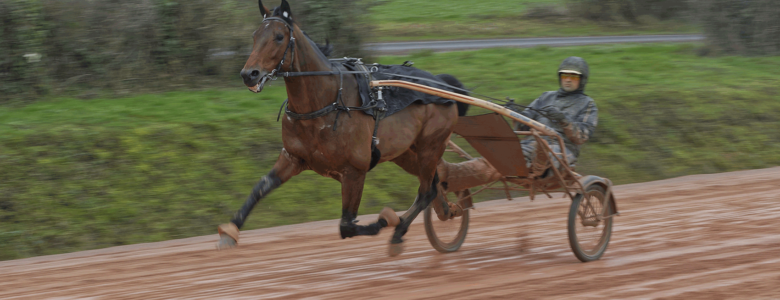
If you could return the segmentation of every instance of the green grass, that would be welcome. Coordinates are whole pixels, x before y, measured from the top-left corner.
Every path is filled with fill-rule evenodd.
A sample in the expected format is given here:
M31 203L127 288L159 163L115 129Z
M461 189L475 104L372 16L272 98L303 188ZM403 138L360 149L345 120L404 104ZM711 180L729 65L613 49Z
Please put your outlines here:
M522 16L530 5L539 4L563 4L563 0L495 0L487 1L459 0L442 0L424 1L402 0L387 0L379 2L382 3L371 8L372 14L372 20L381 23L428 23L450 21L479 20L489 18L510 18Z
M0 259L9 259L216 233L215 226L226 221L243 202L254 183L269 170L282 148L279 123L274 122L279 105L286 95L281 85L269 86L259 95L248 92L238 81L234 90L184 91L116 99L83 100L59 98L45 99L25 105L0 107ZM607 177L619 184L694 174L768 167L780 164L780 90L777 86L780 57L697 57L695 45L679 44L675 45L619 45L557 48L501 49L435 54L423 52L408 56L379 58L382 63L399 63L412 59L416 66L434 73L454 73L467 87L478 87L475 91L497 97L512 96L521 104L530 102L544 91L556 89L555 71L560 61L571 54L585 57L591 65L592 75L587 93L595 99L600 110L600 122L595 137L584 147L577 171ZM337 182L308 171L290 180L257 206L245 227L249 229L340 217L340 188ZM376 213L384 205L403 210L413 202L417 181L392 164L382 164L369 173L360 213Z
M378 41L467 39L486 38L580 36L607 35L660 34L689 33L699 32L696 27L679 21L661 21L643 17L640 24L631 24L624 22L614 22L607 24L599 24L566 16L546 18L530 18L526 14L530 8L542 5L563 8L565 0L497 0L477 2L470 0L434 0L430 1L386 0L371 8L370 22L375 26L373 40Z

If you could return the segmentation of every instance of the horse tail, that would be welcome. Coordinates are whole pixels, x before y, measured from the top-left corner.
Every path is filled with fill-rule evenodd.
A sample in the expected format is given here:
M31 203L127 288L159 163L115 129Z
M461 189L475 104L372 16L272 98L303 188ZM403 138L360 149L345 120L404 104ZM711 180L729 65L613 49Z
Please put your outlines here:
M445 82L447 84L461 89L465 89L464 85L455 77L449 74L440 74L435 76L438 79ZM457 102L458 116L465 116L469 107L469 105L465 103L461 102ZM455 92L467 96L470 94L466 91L460 90Z

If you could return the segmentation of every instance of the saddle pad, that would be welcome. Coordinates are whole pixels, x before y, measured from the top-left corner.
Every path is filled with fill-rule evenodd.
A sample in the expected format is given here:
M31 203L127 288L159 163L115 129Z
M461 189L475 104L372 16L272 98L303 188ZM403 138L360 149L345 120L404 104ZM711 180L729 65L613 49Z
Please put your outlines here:
M398 65L377 65L378 71L371 74L371 79L362 74L355 74L358 84L360 96L363 102L363 106L367 106L371 98L368 94L372 92L369 86L369 80L402 80L410 82L433 87L448 91L462 93L441 85L425 81L407 78L398 77L382 73L386 73L418 77L437 81L446 84L430 73L410 66ZM442 104L453 105L456 101L400 87L385 87L383 90L383 98L388 106L384 118L404 109L413 103L428 104ZM345 69L354 71L358 70L358 66L348 63L344 64ZM373 115L373 110L365 110L366 114Z
M496 113L491 113L475 116L465 116L459 117L458 122L454 130L455 133L465 138L469 144L504 176L513 176L528 177L528 171L519 138L517 136L502 116Z

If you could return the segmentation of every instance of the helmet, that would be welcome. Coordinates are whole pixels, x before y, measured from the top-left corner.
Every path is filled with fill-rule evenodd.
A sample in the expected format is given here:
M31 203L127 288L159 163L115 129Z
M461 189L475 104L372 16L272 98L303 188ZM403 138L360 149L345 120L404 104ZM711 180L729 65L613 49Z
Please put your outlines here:
M572 56L565 59L560 65L557 74L560 81L560 73L568 73L581 75L581 79L579 89L576 91L583 92L588 81L589 73L589 67L587 63L583 58Z

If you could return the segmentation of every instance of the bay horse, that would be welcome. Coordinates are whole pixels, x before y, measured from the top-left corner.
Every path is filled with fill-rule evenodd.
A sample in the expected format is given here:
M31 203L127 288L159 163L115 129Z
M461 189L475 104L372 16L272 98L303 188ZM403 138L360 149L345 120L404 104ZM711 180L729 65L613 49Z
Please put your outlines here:
M339 227L342 238L364 235L377 235L382 228L396 226L390 242L389 253L393 257L403 251L403 236L416 216L437 197L437 167L458 118L458 109L456 105L414 103L402 110L383 119L376 133L378 143L374 144L372 140L376 123L372 116L361 112L342 113L336 130L330 128L340 113L329 113L310 119L289 118L289 113L282 118L283 149L271 171L260 179L242 206L228 223L219 226L220 241L216 244L218 249L232 248L238 244L239 230L256 203L276 188L304 170L311 170L323 176L332 178L340 182L342 187L342 215ZM284 0L271 12L259 0L258 4L263 18L262 26L253 33L253 50L240 74L244 83L252 92L259 93L267 80L279 71L312 72L326 73L333 70L333 66L315 43L308 39L295 22L288 2ZM391 161L407 172L418 177L420 184L417 197L408 211L401 217L387 207L382 210L377 222L367 225L355 224L367 173L374 164ZM334 100L340 98L346 106L357 107L361 106L357 79L353 76L324 75L312 76L284 77L288 98L287 110L299 114L315 112L334 104ZM458 87L463 85L452 76L443 74L436 77L445 82ZM380 153L374 160L372 165L372 153Z

